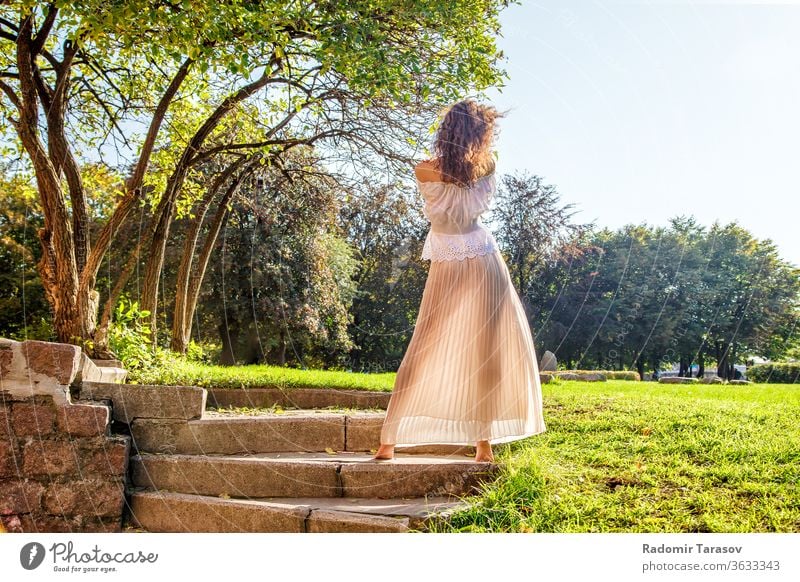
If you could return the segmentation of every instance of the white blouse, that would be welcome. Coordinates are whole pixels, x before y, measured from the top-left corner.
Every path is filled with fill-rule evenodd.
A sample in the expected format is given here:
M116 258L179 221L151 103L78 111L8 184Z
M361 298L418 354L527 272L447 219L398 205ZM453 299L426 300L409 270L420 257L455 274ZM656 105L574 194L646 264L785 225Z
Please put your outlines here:
M470 187L463 187L455 184L442 182L423 182L417 179L417 185L425 201L423 213L430 222L431 226L423 246L421 258L430 261L462 260L496 252L499 248L493 235L480 221L480 216L488 209L496 189L495 172L480 178Z

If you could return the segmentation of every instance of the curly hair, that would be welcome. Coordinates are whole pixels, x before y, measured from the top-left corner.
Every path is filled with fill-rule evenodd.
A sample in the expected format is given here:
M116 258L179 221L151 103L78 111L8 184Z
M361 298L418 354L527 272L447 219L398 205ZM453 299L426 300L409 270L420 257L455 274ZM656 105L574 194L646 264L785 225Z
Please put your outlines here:
M506 115L497 110L494 106L481 104L469 98L453 104L444 110L444 115L437 130L433 146L434 160L432 160L441 175L444 182L454 183L463 187L471 186L482 176L494 172L495 165L491 148L495 135L495 120Z

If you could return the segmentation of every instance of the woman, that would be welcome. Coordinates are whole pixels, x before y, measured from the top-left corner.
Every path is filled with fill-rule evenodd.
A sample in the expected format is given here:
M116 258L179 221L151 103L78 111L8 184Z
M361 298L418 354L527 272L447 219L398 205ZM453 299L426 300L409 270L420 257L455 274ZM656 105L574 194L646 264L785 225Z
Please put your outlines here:
M493 235L480 223L480 217L488 208L496 187L492 146L496 119L503 116L495 108L467 99L450 106L443 118L434 141L435 160L421 162L415 169L418 187L425 201L424 214L432 224L422 251L422 258L432 260L412 338L399 368L381 434L381 444L373 460L393 459L395 446L431 443L476 444L475 462L493 461L492 444L512 441L545 432L540 381L531 332L518 295Z

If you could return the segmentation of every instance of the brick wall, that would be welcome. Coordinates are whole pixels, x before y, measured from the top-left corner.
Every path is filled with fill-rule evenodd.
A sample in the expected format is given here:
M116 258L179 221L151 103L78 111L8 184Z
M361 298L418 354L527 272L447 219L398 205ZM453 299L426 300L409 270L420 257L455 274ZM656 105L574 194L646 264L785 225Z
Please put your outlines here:
M110 434L110 408L102 403L73 403L64 389L74 376L60 370L62 375L53 384L57 393L53 396L44 393L41 380L28 396L9 366L8 340L0 348L0 360L5 360L0 368L0 522L5 530L11 532L107 532L121 530L125 498L125 478L130 447L130 437ZM48 343L20 350L18 342L11 356L31 358L35 350L38 361L49 361L63 369L63 360L47 357Z

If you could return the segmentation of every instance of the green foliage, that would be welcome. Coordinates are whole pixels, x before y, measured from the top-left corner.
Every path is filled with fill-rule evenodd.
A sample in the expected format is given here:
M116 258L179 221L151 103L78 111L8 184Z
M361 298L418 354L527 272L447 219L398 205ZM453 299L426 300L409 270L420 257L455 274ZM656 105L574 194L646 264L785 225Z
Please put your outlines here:
M398 188L371 186L363 195L349 197L339 214L339 223L348 236L349 243L357 252L359 267L357 275L358 286L351 310L353 320L348 330L357 347L350 353L350 369L363 372L380 372L397 370L410 339L425 284L427 270L426 261L419 259L427 226L418 204L410 204L405 193Z
M109 345L129 371L151 368L158 364L157 353L153 351L150 339L150 330L148 322L149 311L139 309L138 302L129 300L124 296L119 299L114 315L114 320L109 328Z
M4 166L0 166L0 336L16 339L36 339L48 341L53 339L50 312L36 265L41 256L41 248L36 232L44 223L31 176L23 173L12 174Z
M609 229L593 230L574 243L580 249L541 265L545 285L540 277L533 295L522 294L532 306L533 322L541 348L552 350L567 367L627 368L660 369L679 363L685 373L691 364L703 363L706 368L726 363L730 379L733 365L755 355L776 360L790 353L800 321L800 270L781 259L771 240L760 240L736 223L703 227L692 218L675 217L668 227L628 225L613 231ZM509 248L508 255L516 258L516 248Z
M747 368L747 378L755 382L764 383L800 383L800 362L785 362L783 363L768 363L756 364Z

